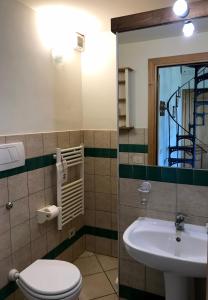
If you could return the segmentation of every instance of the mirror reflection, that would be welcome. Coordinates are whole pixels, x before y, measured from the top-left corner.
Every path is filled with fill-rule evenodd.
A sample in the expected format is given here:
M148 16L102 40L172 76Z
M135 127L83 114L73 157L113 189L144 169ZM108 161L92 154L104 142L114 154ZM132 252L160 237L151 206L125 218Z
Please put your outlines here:
M132 149L139 145L148 150L148 153L132 154L130 163L137 164L153 164L161 166L204 169L208 169L208 136L207 132L208 120L208 55L207 51L208 29L207 18L192 21L196 30L192 36L187 38L182 34L183 23L173 24L118 34L118 54L119 68L118 72L119 108L119 119L120 137L125 136L127 131ZM147 140L147 130L149 125L149 130L154 131L154 137L149 136L149 144ZM155 70L151 71L150 64L154 60ZM155 113L155 121L150 119ZM151 97L155 99L153 102Z

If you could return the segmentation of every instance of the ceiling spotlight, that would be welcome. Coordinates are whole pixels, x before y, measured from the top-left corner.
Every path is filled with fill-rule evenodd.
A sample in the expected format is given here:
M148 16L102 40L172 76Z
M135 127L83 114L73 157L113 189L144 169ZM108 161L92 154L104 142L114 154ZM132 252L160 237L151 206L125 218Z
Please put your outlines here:
M193 35L195 28L192 22L190 21L186 21L184 24L183 28L183 32L185 37L191 37Z
M189 13L189 9L188 4L186 0L177 0L174 5L173 8L174 13L179 17L183 17L182 18L186 17Z

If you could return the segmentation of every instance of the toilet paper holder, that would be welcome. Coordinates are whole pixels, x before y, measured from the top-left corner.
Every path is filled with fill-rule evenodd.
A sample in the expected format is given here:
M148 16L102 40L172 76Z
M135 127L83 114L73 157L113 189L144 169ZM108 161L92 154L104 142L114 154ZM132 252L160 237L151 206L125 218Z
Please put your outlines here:
M62 208L60 207L54 206L56 205L50 205L52 206L47 206L36 211L37 221L40 224L45 223L43 222L49 221L53 219L59 215L59 213L61 213Z

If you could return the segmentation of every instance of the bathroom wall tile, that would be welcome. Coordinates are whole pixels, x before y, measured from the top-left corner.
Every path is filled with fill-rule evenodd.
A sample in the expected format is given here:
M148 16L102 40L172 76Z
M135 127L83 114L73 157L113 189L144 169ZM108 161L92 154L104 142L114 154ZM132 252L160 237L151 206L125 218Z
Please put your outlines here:
M116 149L118 146L117 135L117 131L111 131L110 134L110 147L114 149Z
M60 232L56 229L54 230L47 231L47 252L51 251L53 249L60 244Z
M111 213L108 212L96 211L96 227L108 229L111 229L111 221L112 223L111 217Z
M127 194L130 193L137 193L138 191L139 186L141 185L143 181L142 180L132 179L128 179L120 178L119 180L120 194L127 193Z
M34 261L43 257L47 252L47 237L46 235L42 235L41 237L31 242L31 249L32 261Z
M132 165L144 165L145 163L145 154L143 153L129 153L129 164Z
M203 217L188 215L190 216L186 216L185 221L185 223L198 225L203 226L205 226L208 222L208 215L207 217Z
M110 256L111 254L111 240L106 238L98 237L95 238L96 244L96 253Z
M46 167L44 169L44 175L45 189L56 185L56 166L54 165Z
M145 266L141 264L136 262L137 261L133 262L129 261L130 260L121 259L120 262L119 267L120 265L120 284L123 285L129 286L133 288L138 289L144 290L145 286Z
M26 154L27 158L42 156L44 152L43 149L43 138L42 134L28 134L30 135L26 135Z
M163 273L157 270L150 268L146 267L146 291L156 295L164 296L165 295L164 290L164 278Z
M95 193L96 209L96 210L100 211L104 211L111 212L111 194L103 193Z
M23 144L25 148L26 151L26 140L25 135L9 135L5 137L5 141L7 144L10 143L23 142Z
M35 217L31 219L30 220L30 227L31 241L41 238L41 236L45 235L46 233L46 223L42 224L38 224L37 222L37 218Z
M12 260L10 255L9 257L5 258L2 260L0 260L0 268L1 272L0 273L0 288L4 287L8 282L8 274L12 267Z
M143 195L143 194L138 191L134 192L124 192L120 194L120 203L123 205L134 207L137 207L144 208L144 205L142 205L142 201L144 196L145 196L145 200L146 198L148 202L149 200L149 194L147 195L148 194Z
M89 147L90 149L90 147L94 147L94 134L93 130L84 130L84 145L85 147Z
M85 225L91 226L95 226L95 211L93 210L87 210L86 208L84 217L85 219Z
M122 164L128 164L129 162L129 154L128 153L124 153L120 152L119 155L119 163Z
M106 193L111 193L111 183L110 178L111 180L110 176L105 176L95 175L95 192Z
M110 166L111 166L110 163L111 160L108 158L94 158L94 174L99 175L110 175L110 169L111 171Z
M7 231L0 235L0 242L1 240L0 247L0 260L1 260L11 255L11 238L10 231Z
M81 138L81 134L80 130L76 130L74 131L70 131L70 145L71 147L80 146L80 145L82 142Z
M51 133L44 133L43 136L43 140L44 154L48 154L55 153L56 151L57 146L58 142L57 137L57 133L53 132L49 132Z
M0 235L9 230L10 230L10 219L9 210L6 209L5 206L1 206L3 207L0 207Z
M72 257L73 261L79 257L85 250L85 237L83 236L72 245Z
M8 180L9 198L10 201L14 201L25 197L28 196L28 188L27 173L24 173L9 177Z
M94 173L94 158L92 157L85 157L84 162L84 168L85 174L89 175L93 175Z
M85 175L84 182L84 187L86 192L93 192L95 187L94 179L94 175Z
M116 177L118 176L118 172L117 159L111 159L111 163L110 168L111 166L110 174L111 176Z
M129 135L128 131L126 131L120 130L119 133L119 144L129 144Z
M145 144L145 130L142 128L135 128L129 131L129 144Z
M119 230L124 232L127 227L138 218L140 217L144 217L146 215L146 211L145 209L135 208L121 205L120 208L120 222L119 226L120 226Z
M21 271L31 264L32 260L31 255L31 248L30 244L29 244L24 247L16 251L12 254L12 259L14 268L18 270L19 271Z
M57 196L56 187L51 187L53 188L48 188L44 190L45 194L45 203L46 207L48 205L54 205L52 204L56 205L57 203Z
M5 144L6 142L6 137L4 136L0 136L0 144Z
M118 221L117 214L113 213L115 214L111 214L111 222L112 226L111 224L112 230L113 230L117 231L118 229Z
M101 130L99 131L94 131L94 144L95 148L110 148L110 131L103 131L105 130L101 131Z
M176 212L176 184L171 183L151 182L150 182L152 186L150 191L149 200L147 205L148 209L163 211L172 212Z
M63 148L68 148L70 146L69 133L68 131L64 131L62 132L58 132L57 135L57 146L60 148L65 149Z
M30 195L29 198L29 204L30 218L32 218L36 216L36 212L37 210L42 208L45 207L45 197L44 190L39 192L38 192Z
M27 245L30 241L30 232L29 221L26 222L16 226L11 229L11 236L12 248L12 252L14 252Z
M85 198L85 208L90 210L94 210L95 208L95 196L94 192L85 192L84 196Z
M148 145L148 136L149 132L148 128L143 129L145 130L145 145Z
M177 211L178 211L185 214L189 216L190 215L196 216L207 217L208 207L207 195L208 193L208 187L200 186L181 185L177 185Z
M68 261L66 262L71 262L73 261L72 256L72 247L71 247L67 249L60 254L57 258L59 260Z
M88 251L95 252L96 250L96 237L91 235L85 235L86 241L86 250Z
M147 209L146 212L146 217L160 219L170 221L175 221L175 214L176 216L175 212L172 212L160 211Z
M28 172L28 184L29 194L31 194L35 193L44 189L44 169L42 168L43 169L39 169L32 171Z
M114 194L118 194L118 178L116 177L111 177L111 193Z
M71 226L76 228L76 230L78 230L84 226L84 215L80 215L78 216L70 222L73 224Z
M111 195L111 211L115 213L118 213L118 195Z
M5 179L0 179L0 206L1 206L5 205L8 201L8 182L7 178L3 178Z
M11 227L13 227L19 224L23 223L29 219L29 208L28 197L17 200L13 203L13 207L10 211L10 219Z

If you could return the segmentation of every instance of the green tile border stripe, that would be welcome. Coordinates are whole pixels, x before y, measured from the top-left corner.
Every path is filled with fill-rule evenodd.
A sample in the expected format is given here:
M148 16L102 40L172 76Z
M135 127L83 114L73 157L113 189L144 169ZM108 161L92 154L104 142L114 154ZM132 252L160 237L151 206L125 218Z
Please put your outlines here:
M148 145L142 144L120 144L119 147L119 152L138 153L148 153Z
M175 168L161 167L155 166L135 165L119 164L119 177L122 178L136 179L147 180L162 182L193 185L200 186L208 186L208 170L201 170L187 169Z
M145 291L140 290L123 285L119 285L119 297L124 298L128 300L133 300L137 299L144 300L165 300L165 298L161 296L156 295Z
M84 149L85 153L85 157L93 157L110 158L117 158L117 149L105 148L86 148Z
M67 239L63 241L63 242L53 249L42 258L45 259L54 259L69 247L73 245L79 239L86 234L95 236L102 237L114 240L118 240L118 232L113 230L105 229L96 227L88 226L84 226L78 230L75 235L75 236L70 239ZM5 299L14 292L17 288L17 287L16 283L12 282L11 282L1 289L0 290L0 300L4 300Z

